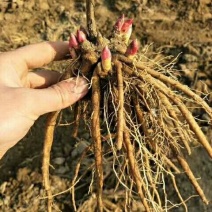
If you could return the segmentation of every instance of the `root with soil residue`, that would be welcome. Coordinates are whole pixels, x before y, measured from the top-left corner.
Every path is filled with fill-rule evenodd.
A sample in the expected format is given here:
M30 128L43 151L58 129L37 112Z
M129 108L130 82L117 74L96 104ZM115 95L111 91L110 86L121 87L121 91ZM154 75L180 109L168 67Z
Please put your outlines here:
M142 53L132 57L127 54L129 46L128 42L129 36L128 32L119 32L120 25L132 24L132 20L126 20L122 16L118 21L110 39L105 38L97 31L94 16L94 1L86 1L87 7L87 37L77 47L70 50L72 55L75 59L71 61L71 65L64 75L63 80L69 76L83 76L90 80L92 89L91 97L87 97L77 103L75 107L75 122L73 136L78 137L79 120L83 118L84 125L90 133L93 143L82 154L76 167L74 178L71 184L73 207L75 211L83 211L94 199L98 203L91 206L98 211L131 211L133 201L140 199L143 206L143 211L165 211L174 206L168 203L168 198L166 192L165 178L170 177L181 203L187 211L186 204L181 195L175 180L175 173L180 173L181 168L185 173L203 201L208 205L208 200L196 179L185 158L186 154L191 154L190 142L197 140L201 144L212 158L212 148L194 117L187 107L187 103L191 103L197 107L202 107L212 120L212 110L207 103L188 87L180 83L173 75L170 70L163 68L158 64L151 60L147 62L142 60ZM89 153L93 153L95 158L95 169L95 193L77 209L74 198L74 187L79 180L77 180L81 162ZM48 198L48 212L52 210L53 199L49 179L50 154L55 124L59 111L49 114L45 140L43 160L43 172L44 184ZM107 163L112 165L113 172L116 177L114 191L124 191L124 209L116 205L106 197L104 190L104 183L108 176L105 176L104 167ZM108 46L112 54L111 59L106 46ZM105 57L101 56L106 50Z

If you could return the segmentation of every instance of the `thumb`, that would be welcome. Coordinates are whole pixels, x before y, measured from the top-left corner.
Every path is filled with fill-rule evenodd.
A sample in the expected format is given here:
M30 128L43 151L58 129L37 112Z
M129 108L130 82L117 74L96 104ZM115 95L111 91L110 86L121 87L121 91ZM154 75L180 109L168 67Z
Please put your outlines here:
M33 105L32 110L32 115L39 116L46 113L63 109L73 104L79 100L87 94L88 90L88 83L84 78L78 77L76 78L72 78L65 80L53 85L50 87L43 89L31 89L32 93L33 92L32 96L34 101L32 104Z

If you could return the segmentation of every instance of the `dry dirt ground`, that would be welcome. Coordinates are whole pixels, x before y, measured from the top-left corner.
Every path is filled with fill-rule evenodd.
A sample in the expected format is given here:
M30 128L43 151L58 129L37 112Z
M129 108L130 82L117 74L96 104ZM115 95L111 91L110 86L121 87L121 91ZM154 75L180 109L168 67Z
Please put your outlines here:
M97 0L96 15L98 27L104 34L108 34L117 18L123 13L127 16L134 18L134 27L133 36L138 38L143 49L147 48L151 55L158 52L169 59L177 57L175 67L182 75L182 81L194 89L205 92L212 92L212 5L211 0L132 0L125 1L115 0L103 1ZM67 40L70 33L75 31L81 25L85 25L85 1L77 0L73 1L67 0L0 0L0 53L9 50L28 44L48 40ZM45 211L45 200L39 198L43 195L41 170L42 150L45 120L45 116L40 118L24 139L7 153L0 161L0 211L20 211ZM53 193L57 193L68 188L70 180L73 176L73 168L78 155L89 140L89 135L81 129L82 138L80 141L70 138L70 126L59 126L56 131L52 155L52 164L55 168L51 170L52 177ZM187 203L189 212L204 211L212 211L212 161L200 147L195 147L192 155L188 158L190 165L203 188L210 202L208 206L204 205L198 197L190 198ZM76 190L78 202L80 204L90 196L84 187L90 180L92 172L85 176ZM73 211L69 193L56 196L55 200L62 211ZM194 190L189 184L186 177L182 174L178 179L181 191L185 199L195 194ZM212 130L207 126L202 127L212 145ZM55 64L50 67L57 68L60 72L67 63ZM179 202L171 187L170 190L170 199L174 201ZM208 101L212 106L212 95L207 95ZM183 207L179 207L170 211L184 211ZM70 117L71 113L67 109L65 113L66 117ZM93 157L83 165L88 165L92 163ZM199 119L205 114L195 114ZM139 211L139 209L132 209L132 211Z

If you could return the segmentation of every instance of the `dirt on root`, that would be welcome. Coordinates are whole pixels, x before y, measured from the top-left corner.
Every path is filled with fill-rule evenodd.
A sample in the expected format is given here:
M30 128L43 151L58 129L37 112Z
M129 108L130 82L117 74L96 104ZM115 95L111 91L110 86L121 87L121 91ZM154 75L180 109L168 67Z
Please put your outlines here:
M175 63L174 68L182 74L182 81L193 89L209 94L205 97L212 107L212 4L210 0L155 0L101 1L97 0L96 17L98 27L104 35L109 35L115 21L123 13L129 17L134 18L133 33L132 37L137 37L141 45L142 51L148 51L150 55L157 53L161 58L166 57L169 61L173 58ZM85 9L85 1L77 0L73 1L65 0L9 0L0 2L0 52L11 50L29 44L47 40L67 40L71 32L75 32L81 25L85 26L86 22ZM43 115L36 123L25 138L9 151L0 161L0 211L46 211L44 191L42 184L41 167L45 117ZM71 125L62 125L57 127L51 158L54 169L51 169L51 180L53 193L58 193L64 191L70 187L70 180L73 176L73 169L76 164L76 159L82 151L90 142L89 134L80 128L81 139L71 139ZM212 200L212 161L203 149L195 146L191 155L187 158L196 177L200 178L199 182L209 200ZM76 188L76 196L82 203L87 200L94 204L95 197L91 197L85 187L92 177L92 173L87 173ZM73 206L71 202L69 192L56 196L54 210L71 211ZM197 196L189 199L187 203L189 212L202 211L212 211L212 202L205 206ZM181 174L177 178L184 200L196 194L185 175ZM107 193L117 205L122 205L122 194L115 194L108 189ZM202 129L207 136L212 145L212 129L206 125L202 125ZM180 202L172 187L170 187L169 197L172 202ZM72 114L70 110L65 110L63 123L69 123ZM67 62L62 63L54 63L51 68L62 71ZM82 165L86 167L94 162L94 158L88 158ZM135 207L130 211L141 211L140 205L135 202ZM205 115L200 112L194 115L200 120ZM185 211L181 206L170 211ZM108 166L106 172L110 172L111 167ZM119 201L114 200L118 197Z

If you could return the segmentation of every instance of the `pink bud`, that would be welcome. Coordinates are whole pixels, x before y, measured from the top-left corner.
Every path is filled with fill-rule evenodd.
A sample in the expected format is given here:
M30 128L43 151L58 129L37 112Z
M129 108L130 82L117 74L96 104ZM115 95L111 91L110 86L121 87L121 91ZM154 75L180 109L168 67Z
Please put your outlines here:
M86 36L84 32L80 30L77 30L77 39L79 43L83 43L86 39Z
M130 20L125 21L121 29L121 34L124 42L127 44L129 40L132 33L132 27L133 19L128 19Z
M137 39L136 39L132 41L129 45L126 51L126 55L129 57L131 57L135 56L138 51L139 47L139 43L138 43Z
M133 20L134 19L130 19L125 21L124 22L121 28L121 32L123 33L127 33L132 26Z
M124 15L124 14L120 17L119 17L114 27L116 31L120 32L122 27L124 23L124 18L125 20Z
M101 59L104 60L112 58L111 57L111 53L108 47L109 46L105 46L102 51L101 54Z
M77 40L74 34L71 33L69 41L69 48L73 48L78 49L79 45Z
M102 65L103 69L106 71L112 70L111 69L111 60L112 58L111 53L108 47L109 46L105 46L102 51L101 53Z

